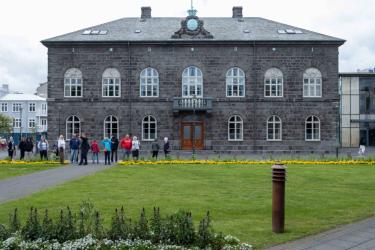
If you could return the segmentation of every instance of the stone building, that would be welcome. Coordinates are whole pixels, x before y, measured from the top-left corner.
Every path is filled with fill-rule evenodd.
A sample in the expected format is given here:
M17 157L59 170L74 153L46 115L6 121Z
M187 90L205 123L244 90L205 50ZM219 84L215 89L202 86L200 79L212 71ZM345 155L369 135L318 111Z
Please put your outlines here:
M352 147L357 148L361 145L375 147L375 75L374 70L368 70L364 71L351 73L350 72L344 73L340 73L340 83L341 108L340 112L341 116L341 143L342 147Z
M189 10L186 18L152 18L150 7L142 7L141 18L125 18L42 41L48 49L48 120L50 137L57 138L58 134L64 134L68 140L73 133L86 132L90 138L99 139L112 134L121 137L125 134L131 134L139 137L145 150L155 138L169 137L175 149L200 149L220 151L236 150L257 152L268 151L333 151L337 145L338 105L339 101L338 86L338 48L343 44L344 40L273 21L255 17L242 17L242 7L233 7L233 17L199 18L195 9Z

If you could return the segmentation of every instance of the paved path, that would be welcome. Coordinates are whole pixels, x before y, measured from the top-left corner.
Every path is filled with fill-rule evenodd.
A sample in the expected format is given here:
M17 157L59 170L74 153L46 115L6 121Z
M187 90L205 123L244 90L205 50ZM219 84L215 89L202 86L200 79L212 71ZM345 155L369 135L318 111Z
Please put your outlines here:
M272 247L267 250L350 250L375 250L375 217L373 217L368 219L355 223L347 225L313 236L301 239L296 241L273 247Z
M42 190L55 185L71 180L86 176L105 169L110 168L104 165L98 164L100 165L96 165L76 166L78 165L70 166L72 165L47 170L34 173L30 174L7 179L0 181L0 204L12 200L18 199ZM114 164L110 166L115 166Z

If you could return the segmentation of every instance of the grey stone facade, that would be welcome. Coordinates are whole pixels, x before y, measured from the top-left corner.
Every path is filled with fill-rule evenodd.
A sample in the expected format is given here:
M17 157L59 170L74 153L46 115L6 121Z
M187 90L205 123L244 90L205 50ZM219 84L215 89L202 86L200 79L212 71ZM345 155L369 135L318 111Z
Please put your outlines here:
M338 48L342 43L342 39L335 42L313 41L241 41L193 40L188 41L160 42L137 41L92 43L86 42L43 42L48 48L48 121L50 138L57 138L59 134L65 134L67 116L76 115L81 119L81 131L86 133L90 138L101 139L103 135L103 121L109 114L119 118L119 132L121 136L128 133L141 137L142 127L142 119L147 115L153 115L157 120L157 138L169 137L173 145L173 149L180 149L180 128L184 113L173 113L172 102L173 97L181 97L182 87L182 71L191 65L200 68L203 74L203 97L213 97L212 113L200 112L196 114L204 119L205 136L204 141L204 149L220 151L230 151L235 150L261 152L266 151L333 151L337 145L338 107L339 98L338 87ZM264 74L271 67L279 68L283 72L284 82L284 96L279 98L264 98ZM233 67L240 67L246 73L245 97L226 97L226 72ZM303 74L305 70L312 67L319 69L322 74L322 98L303 98ZM83 98L64 98L64 73L70 68L79 68L83 73ZM106 98L102 97L102 72L108 68L115 68L121 73L121 97ZM159 97L140 97L140 72L147 67L155 68L159 74ZM321 140L316 142L305 141L305 120L310 114L319 117L321 124ZM233 115L240 115L243 120L243 141L228 141L228 119ZM272 115L278 115L282 121L282 141L267 141L267 119ZM148 149L150 142L141 142L144 149Z

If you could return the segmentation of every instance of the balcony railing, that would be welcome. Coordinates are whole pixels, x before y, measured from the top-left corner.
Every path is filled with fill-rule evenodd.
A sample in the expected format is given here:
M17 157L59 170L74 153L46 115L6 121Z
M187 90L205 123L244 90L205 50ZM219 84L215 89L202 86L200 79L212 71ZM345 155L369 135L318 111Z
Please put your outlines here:
M195 110L196 111L200 111L211 112L212 110L212 98L210 97L196 98L184 98L176 97L174 98L173 99L173 110L174 112L185 111L191 111Z

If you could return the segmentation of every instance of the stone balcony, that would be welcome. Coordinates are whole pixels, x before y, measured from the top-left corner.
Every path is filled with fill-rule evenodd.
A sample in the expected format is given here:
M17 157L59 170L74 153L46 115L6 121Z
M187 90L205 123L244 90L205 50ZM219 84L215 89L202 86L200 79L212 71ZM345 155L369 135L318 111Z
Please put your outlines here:
M177 97L173 98L173 112L188 111L201 111L209 113L212 111L212 106L213 98L209 97L200 97L195 99L191 98L186 98Z

